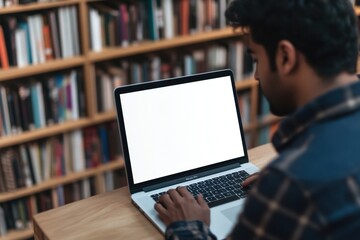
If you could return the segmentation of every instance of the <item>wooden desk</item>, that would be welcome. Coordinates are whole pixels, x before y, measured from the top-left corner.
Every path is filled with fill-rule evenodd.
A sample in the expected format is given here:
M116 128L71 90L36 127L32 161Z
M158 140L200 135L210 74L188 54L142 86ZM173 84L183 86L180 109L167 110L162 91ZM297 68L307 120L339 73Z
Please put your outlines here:
M163 235L149 222L131 202L128 189L125 187L116 190L79 201L51 210L44 212L34 216L34 227L35 239L39 240L48 239L65 239L67 240L74 239L78 240L83 239L89 240L90 239L163 239ZM268 144L249 150L250 161L261 168L265 165L276 155L274 150L270 144Z

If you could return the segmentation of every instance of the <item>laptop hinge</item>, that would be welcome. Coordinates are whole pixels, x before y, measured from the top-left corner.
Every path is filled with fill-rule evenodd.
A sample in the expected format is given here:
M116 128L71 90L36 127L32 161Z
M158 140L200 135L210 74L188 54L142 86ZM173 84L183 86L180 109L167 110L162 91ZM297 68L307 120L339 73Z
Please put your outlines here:
M238 163L234 163L226 166L201 172L176 179L167 181L149 186L148 187L144 187L142 191L147 192L162 188L180 183L192 180L210 175L225 171L230 170L237 167L242 166Z

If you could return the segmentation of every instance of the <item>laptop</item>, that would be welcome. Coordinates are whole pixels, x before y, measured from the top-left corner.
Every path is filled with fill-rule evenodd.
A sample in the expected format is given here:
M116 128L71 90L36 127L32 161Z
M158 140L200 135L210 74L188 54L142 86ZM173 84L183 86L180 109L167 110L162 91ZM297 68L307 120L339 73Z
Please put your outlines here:
M217 71L117 87L114 91L118 122L124 155L126 174L132 201L135 205L163 234L167 228L159 218L153 207L160 196L169 189L185 185L195 196L201 192L211 208L211 222L210 229L220 239L225 238L232 228L242 207L248 190L240 188L240 183L249 175L259 171L256 166L249 163L238 104L233 74L231 70L226 69Z

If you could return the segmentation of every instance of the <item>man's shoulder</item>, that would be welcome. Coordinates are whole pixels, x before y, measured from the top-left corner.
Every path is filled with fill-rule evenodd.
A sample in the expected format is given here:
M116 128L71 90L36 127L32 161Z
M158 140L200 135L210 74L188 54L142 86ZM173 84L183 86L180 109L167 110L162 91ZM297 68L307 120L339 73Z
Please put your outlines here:
M333 135L333 140L328 140L327 137L322 135L310 135L304 140L302 140L302 144L295 144L288 147L279 153L279 156L267 168L275 170L300 183L305 187L314 188L344 179L359 172L360 172L360 160L357 153L360 146L359 141L350 141L347 139L336 139Z

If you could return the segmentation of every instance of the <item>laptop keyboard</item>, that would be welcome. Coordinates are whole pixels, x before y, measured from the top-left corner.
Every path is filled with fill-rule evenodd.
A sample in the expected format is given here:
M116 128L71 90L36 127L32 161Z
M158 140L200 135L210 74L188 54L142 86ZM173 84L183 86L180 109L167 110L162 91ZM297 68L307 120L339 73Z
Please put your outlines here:
M195 197L201 193L210 208L229 202L246 197L249 190L249 187L244 188L239 184L246 179L250 175L246 172L242 170L233 173L199 182L186 186L189 192ZM166 192L162 192L157 194L151 195L155 202L157 202L160 196Z

